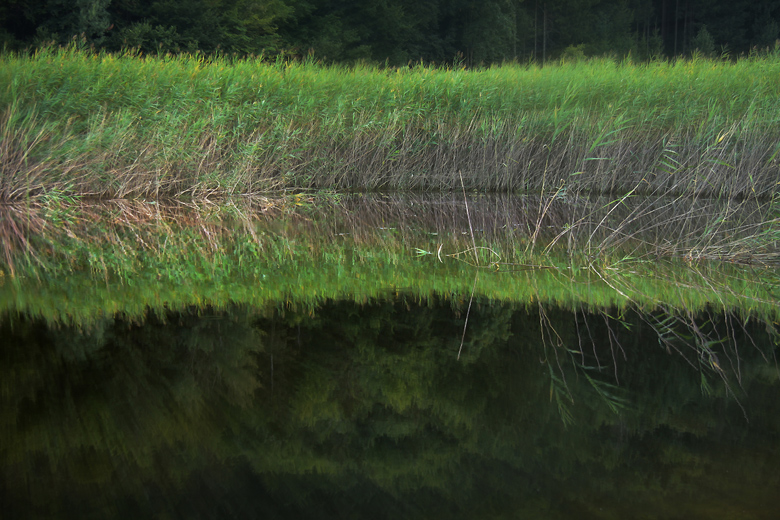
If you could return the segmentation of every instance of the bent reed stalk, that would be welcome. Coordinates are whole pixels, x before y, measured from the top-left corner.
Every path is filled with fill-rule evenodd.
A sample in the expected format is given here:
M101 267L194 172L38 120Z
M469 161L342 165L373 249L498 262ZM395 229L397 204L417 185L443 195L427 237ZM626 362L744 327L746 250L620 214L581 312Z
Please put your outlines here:
M769 265L685 260L672 253L658 258L659 251L622 247L591 255L583 247L570 250L561 242L542 254L528 251L529 236L495 225L489 233L479 229L489 222L516 222L519 227L536 219L526 212L533 204L504 207L473 197L473 224L480 250L500 253L501 264L480 261L481 269L471 261L472 238L463 232L469 225L466 216L453 220L451 208L436 202L421 207L410 200L408 206L373 204L362 197L316 206L299 206L294 197L279 200L246 198L226 204L173 203L123 200L41 204L24 202L0 205L0 312L25 312L57 322L69 322L80 316L88 321L115 312L138 317L154 309L242 303L277 306L281 302L317 304L328 299L364 302L402 292L420 299L435 295L457 302L464 314L471 292L476 301L490 299L536 305L539 301L574 309L641 309L652 311L663 305L667 314L699 313L710 308L776 323L780 317L778 271ZM568 208L551 205L543 222L552 225L569 217ZM444 246L440 259L435 255L417 256L413 251ZM685 210L681 222L691 232L701 224L695 216L688 224ZM750 225L740 217L731 224ZM609 216L623 222L623 215Z
M348 190L459 190L461 171L466 190L676 194L725 198L770 196L777 193L780 144L780 54L729 62L699 60L638 64L601 60L552 66L510 64L482 70L419 67L386 69L362 65L351 67L303 63L186 56L145 57L129 52L117 55L48 48L29 56L5 54L0 57L0 199L11 201L55 193L102 198L204 198L215 195L255 194L275 189L330 188Z

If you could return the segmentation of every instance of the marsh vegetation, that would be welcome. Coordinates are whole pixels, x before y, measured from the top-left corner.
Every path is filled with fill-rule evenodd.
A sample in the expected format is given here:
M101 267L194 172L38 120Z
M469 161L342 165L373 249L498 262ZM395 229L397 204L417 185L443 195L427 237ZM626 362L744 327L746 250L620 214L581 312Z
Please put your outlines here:
M31 56L3 54L0 69L0 317L3 425L1 502L46 517L72 511L122 516L121 502L133 511L237 511L252 501L209 500L215 468L232 490L262 490L254 513L281 499L285 515L301 517L337 494L336 485L352 490L354 512L374 509L362 496L377 497L390 516L413 517L415 499L450 518L483 512L485 489L474 475L507 475L489 489L497 511L550 512L553 503L588 511L595 492L617 512L627 485L637 499L629 515L670 516L673 509L759 512L776 501L771 441L777 429L772 402L778 379L774 359L780 336L779 56L734 61L618 62L613 60L485 68L387 68L179 55L154 57L44 49ZM735 459L755 501L747 507L728 496ZM146 491L164 488L175 504ZM567 486L587 473L589 485ZM733 447L727 454L717 448L724 438ZM463 486L481 499L461 496Z
M759 203L726 212L712 202L623 200L576 198L565 201L555 197L473 196L464 201L450 194L437 197L362 195L319 200L306 197L237 201L242 204L172 205L119 201L62 206L5 205L2 210L4 308L27 311L55 322L78 316L89 317L111 309L135 316L163 304L175 308L201 303L218 306L238 300L260 305L275 301L319 302L331 298L364 301L402 290L420 295L469 293L475 274L481 273L476 295L513 302L547 301L569 306L671 306L696 312L717 301L726 310L750 309L770 318L775 312L777 261L777 219L768 222ZM84 307L63 309L56 301L70 293Z
M97 54L74 50L41 49L32 56L3 54L0 69L2 200L22 200L56 194L105 198L190 198L258 194L272 189L407 190L445 191L464 187L483 191L635 194L730 198L771 198L778 190L780 86L780 59L775 55L732 61L699 59L642 63L604 59L553 65L506 65L477 70L420 67L326 66L311 62L171 56L149 57L131 53Z

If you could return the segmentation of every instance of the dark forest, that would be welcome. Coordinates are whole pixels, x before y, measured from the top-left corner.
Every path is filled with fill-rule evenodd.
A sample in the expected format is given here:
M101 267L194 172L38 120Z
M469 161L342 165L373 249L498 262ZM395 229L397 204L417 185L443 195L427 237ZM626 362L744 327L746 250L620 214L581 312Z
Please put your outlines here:
M28 49L51 43L66 44L74 40L80 45L110 51L132 48L144 54L187 52L244 56L249 55L308 57L327 62L363 61L398 66L412 63L481 65L511 61L573 60L591 56L610 56L643 60L691 55L732 57L761 52L774 46L780 35L780 0L471 0L6 0L0 4L0 45L9 50Z

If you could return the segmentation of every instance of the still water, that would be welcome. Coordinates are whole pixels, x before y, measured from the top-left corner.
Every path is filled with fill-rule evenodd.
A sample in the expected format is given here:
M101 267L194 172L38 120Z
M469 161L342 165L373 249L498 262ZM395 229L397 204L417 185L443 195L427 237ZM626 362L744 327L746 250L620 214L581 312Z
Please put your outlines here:
M90 235L86 218L56 238L37 231L37 249L4 268L0 294L0 501L3 518L460 518L620 519L629 518L777 519L780 481L780 372L777 365L777 279L774 269L732 266L717 269L685 259L683 269L654 249L650 268L632 243L633 262L598 255L583 269L576 240L559 240L569 264L527 255L530 231L521 229L523 208L491 213L492 227L475 216L469 221L419 203L368 218L355 207L301 212L219 228L205 217L191 218L198 235L176 228L158 214L155 234L134 210L132 227L105 227ZM175 266L166 247L177 240ZM482 258L467 247L491 248ZM647 282L650 270L664 275ZM613 232L598 240L616 240Z

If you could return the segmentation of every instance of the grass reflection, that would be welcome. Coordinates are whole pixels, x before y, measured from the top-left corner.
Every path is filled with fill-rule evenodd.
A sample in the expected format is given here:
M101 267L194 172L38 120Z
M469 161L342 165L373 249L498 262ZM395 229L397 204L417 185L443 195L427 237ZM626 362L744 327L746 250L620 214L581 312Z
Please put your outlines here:
M762 518L760 512L777 504L776 433L779 429L776 369L766 362L776 347L761 323L715 312L664 319L664 312L566 310L549 305L475 302L463 356L456 358L465 305L433 297L421 302L413 294L373 302L329 301L313 307L254 308L244 305L167 310L141 319L110 315L90 327L48 324L26 316L1 319L0 392L0 497L12 517L153 517L162 509L193 518L223 516L213 511L267 511L280 518L342 517L347 508L372 518L480 518L487 496L496 512L510 518L519 511L533 518L573 518L599 507L617 517L666 518L682 506L694 517L715 503L728 512L740 503L743 518ZM695 329L702 333L699 353L685 347ZM721 382L711 364L716 354L728 379ZM753 497L747 505L733 500L736 491ZM729 338L727 342L706 344L706 337Z
M3 255L0 302L3 312L26 312L50 321L87 322L115 312L138 317L150 311L206 304L219 307L236 302L262 306L288 301L312 306L328 299L349 299L360 302L399 292L458 300L466 295L529 304L539 301L571 308L668 308L674 312L698 311L711 306L748 315L777 319L778 253L769 234L776 232L758 208L747 207L707 219L711 207L641 201L637 207L581 199L570 201L475 197L470 202L473 217L464 219L463 201L451 196L432 201L341 198L313 200L297 198L195 206L119 201L96 204L3 206ZM475 271L484 273L474 284Z
M776 477L764 477L773 466L777 374L772 362L778 339L778 253L771 240L772 218L747 204L717 212L705 201L594 201L589 199L470 197L468 219L463 198L443 195L438 198L302 197L193 206L127 202L6 206L2 208L3 258L0 297L2 423L3 501L45 519L68 510L122 517L121 502L143 516L162 507L188 509L187 495L199 497L187 516L196 517L216 503L262 508L278 499L289 505L289 517L311 517L324 500L300 498L302 488L332 497L350 488L363 516L381 517L362 496L379 496L396 517L414 517L408 503L448 504L446 518L475 518L489 495L499 509L540 517L553 503L589 512L597 495L621 515L626 488L632 491L631 511L650 511L647 517L668 517L674 503L700 511L696 496L721 505L735 481L725 469L738 466L739 482L756 494L756 503L774 504ZM219 497L252 481L257 503L245 498L212 501L202 495L218 474L226 484ZM145 494L149 488L164 490L158 498ZM724 453L723 438L736 448Z

